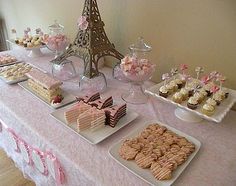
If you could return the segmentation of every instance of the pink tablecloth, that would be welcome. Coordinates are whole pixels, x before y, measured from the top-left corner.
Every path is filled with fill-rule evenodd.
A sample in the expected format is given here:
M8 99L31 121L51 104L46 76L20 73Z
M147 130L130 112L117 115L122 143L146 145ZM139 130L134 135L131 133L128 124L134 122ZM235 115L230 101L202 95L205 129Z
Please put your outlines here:
M108 151L110 147L134 130L144 124L144 121L157 119L190 135L198 139L202 143L202 147L197 155L188 167L173 185L211 185L218 186L227 185L232 186L236 184L236 124L236 112L230 111L224 120L220 124L204 121L200 123L190 123L184 122L176 118L174 114L175 107L152 99L151 98L148 104L140 106L128 105L129 109L133 109L141 115L126 127L113 135L104 141L97 145L91 145L87 142L63 126L57 121L49 115L53 110L34 97L17 85L8 85L0 80L0 117L7 125L15 130L22 138L33 146L45 150L51 149L58 158L61 163L66 175L66 181L64 185L72 186L85 185L147 185L146 183L134 175L118 164L109 156ZM11 151L8 147L8 143L4 137L4 133L0 133L0 145L15 162L18 167L38 185L56 185L52 177L45 177L32 167L28 166L23 160L19 154ZM127 90L128 86L111 78L111 69L105 68L103 69L108 79L108 87L104 94L109 96L111 93L115 100L121 101L120 95L123 91ZM51 71L48 61L53 58L51 54L44 50L45 56L35 59L26 58L25 51L18 50L10 51L28 62L33 64L47 71ZM65 89L75 94L79 95L78 82L76 79L63 84Z

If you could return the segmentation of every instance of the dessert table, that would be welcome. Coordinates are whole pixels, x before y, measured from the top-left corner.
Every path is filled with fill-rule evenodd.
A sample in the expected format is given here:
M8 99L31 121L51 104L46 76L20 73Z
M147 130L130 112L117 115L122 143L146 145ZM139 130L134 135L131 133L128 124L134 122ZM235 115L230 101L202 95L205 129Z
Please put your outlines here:
M176 181L173 185L197 185L232 186L236 184L236 124L236 111L230 111L220 124L212 122L204 121L197 123L187 123L176 118L174 112L175 106L150 98L147 104L137 106L128 104L127 106L139 114L138 118L125 127L97 145L92 145L66 128L60 123L49 115L54 110L49 107L17 85L8 85L0 80L0 118L7 126L11 128L26 141L33 146L43 150L51 150L57 157L60 162L65 173L66 180L63 185L73 186L82 185L140 185L149 185L124 168L111 158L108 151L112 146L134 130L143 125L146 121L156 119L187 134L196 138L202 143L201 149L186 169ZM31 179L38 185L56 185L55 180L50 176L43 175L33 167L28 165L19 154L9 148L9 144L4 135L4 133L0 133L0 146L14 161L17 167L23 172L25 176ZM8 52L46 71L52 71L49 62L54 56L46 49L42 50L45 56L38 58L28 58L24 50L16 49ZM102 70L106 75L108 83L108 89L101 95L112 95L115 101L122 101L120 97L122 92L128 90L128 84L123 83L113 79L111 69L104 67ZM64 83L63 88L75 95L80 95L78 81L78 79L73 79ZM146 82L146 87L154 84L150 82Z

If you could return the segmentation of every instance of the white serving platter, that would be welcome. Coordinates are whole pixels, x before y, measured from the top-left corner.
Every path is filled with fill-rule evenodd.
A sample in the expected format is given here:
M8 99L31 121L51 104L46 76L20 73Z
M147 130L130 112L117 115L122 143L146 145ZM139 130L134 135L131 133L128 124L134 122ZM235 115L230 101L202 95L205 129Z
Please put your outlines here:
M80 136L91 144L97 144L110 136L122 128L127 125L132 121L138 117L138 114L128 109L126 115L120 119L116 126L113 128L107 125L94 131L90 130L90 129L78 132L77 130L76 123L71 123L73 124L68 125L64 117L64 112L68 109L72 107L74 105L69 105L69 106L59 109L51 113L52 118L53 117L66 127L72 131Z
M152 185L163 186L168 186L173 184L174 182L180 175L190 163L195 156L198 152L201 146L201 142L196 139L174 128L155 120L154 121L150 121L130 134L114 145L110 148L109 153L113 159L114 159L120 164L134 174L143 180ZM127 161L120 157L119 153L119 149L122 144L124 140L132 138L138 136L140 132L144 130L148 125L153 123L157 123L166 127L170 130L181 136L185 137L186 139L194 144L195 144L195 150L188 158L185 163L184 163L175 170L172 175L172 178L169 180L160 181L155 179L150 170L151 169L143 169L139 167L138 166L135 162L136 161Z
M22 77L14 80L9 80L2 76L0 76L0 80L1 78L5 83L10 84L8 85L15 84L26 80L29 79L25 76Z
M27 81L23 81L25 82L21 82L17 84L22 87L24 89L30 93L38 99L44 103L52 108L56 109L64 106L74 102L76 101L76 97L74 95L70 94L67 92L62 90L62 95L64 98L61 103L61 104L54 106L53 106L48 102L43 97L39 95L34 93L34 91L30 89L27 83Z
M180 104L174 102L171 98L173 94L165 98L159 95L159 90L161 86L163 86L164 83L162 82L160 83L155 85L145 90L145 92L158 99L167 103L172 104L180 108L195 114L200 117L209 121L213 121L217 123L220 123L227 113L232 107L236 102L236 91L228 88L229 94L228 98L224 99L219 106L216 106L215 112L212 116L208 116L202 113L201 110L202 107L204 103L204 101L200 104L199 104L197 109L195 110L193 110L187 107L187 101L185 101Z
M0 67L8 66L11 65L22 62L22 60L18 60L13 62L5 64L0 64Z

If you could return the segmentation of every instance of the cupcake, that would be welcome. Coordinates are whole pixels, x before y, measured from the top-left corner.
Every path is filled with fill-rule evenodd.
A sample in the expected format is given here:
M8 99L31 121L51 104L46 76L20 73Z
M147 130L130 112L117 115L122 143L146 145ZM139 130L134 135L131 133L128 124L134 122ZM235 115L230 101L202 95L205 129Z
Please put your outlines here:
M175 103L179 103L180 104L183 100L183 96L180 92L176 92L172 97L172 99Z
M173 80L169 83L172 87L173 85L173 90L175 93L178 89L178 86L176 82Z
M167 86L166 87L169 93L170 94L174 93L174 85L169 83L165 85Z
M212 86L215 84L211 83L213 82L209 83L204 86L203 85L203 89L207 92L207 95L208 97L212 95L212 92L210 91Z
M223 98L221 99L225 99L226 98L226 94L225 91L221 90L220 90L216 93L218 94Z
M184 87L185 83L180 79L178 78L174 80L178 87L178 89L182 89L180 88Z
M188 100L187 107L188 105L188 108L195 110L196 109L198 105L198 101L197 98L193 97L190 97Z
M204 98L206 98L208 94L207 93L202 87L199 91L199 93L201 93L202 94Z
M197 99L199 104L204 100L204 95L199 92L197 92L192 96L195 97Z
M223 100L221 95L217 93L215 93L212 98L216 101L217 105L220 105L221 101Z
M206 104L203 105L202 109L202 113L208 116L210 116L214 114L215 110L215 108L211 105L206 103Z
M186 87L185 85L185 89L188 91L188 95L189 97L193 96L194 92L194 88L189 86L188 84Z
M218 104L217 103L213 98L208 98L206 102L208 104L214 107Z
M167 88L165 87L167 86L161 86L159 90L159 95L165 98L167 98L169 94L169 92Z
M183 101L187 100L187 99L189 96L189 91L185 88L181 88L180 93L181 93L183 97Z

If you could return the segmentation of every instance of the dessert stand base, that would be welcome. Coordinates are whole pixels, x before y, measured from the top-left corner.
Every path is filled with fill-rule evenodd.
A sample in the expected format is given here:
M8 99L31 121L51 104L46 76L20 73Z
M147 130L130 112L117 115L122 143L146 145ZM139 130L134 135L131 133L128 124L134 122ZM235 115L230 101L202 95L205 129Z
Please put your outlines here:
M83 92L88 93L101 92L99 93L104 92L107 87L107 82L104 74L99 72L100 73L96 76L90 79L85 76L82 76L82 77L79 83L80 91Z
M120 67L120 64L116 64L113 68L113 73L112 71L113 78L117 80L125 83L129 82L129 81L125 76L122 71Z
M33 48L28 51L30 51L28 55L28 57L32 58L41 57L43 55L40 49L41 48Z
M130 89L126 92L121 95L121 97L125 102L133 104L144 104L148 101L148 97L144 92L142 86L142 84L138 83L131 83Z
M175 113L176 117L180 119L181 120L188 122L195 123L202 121L203 119L195 114L192 113L183 109L179 108L178 107L175 111Z

